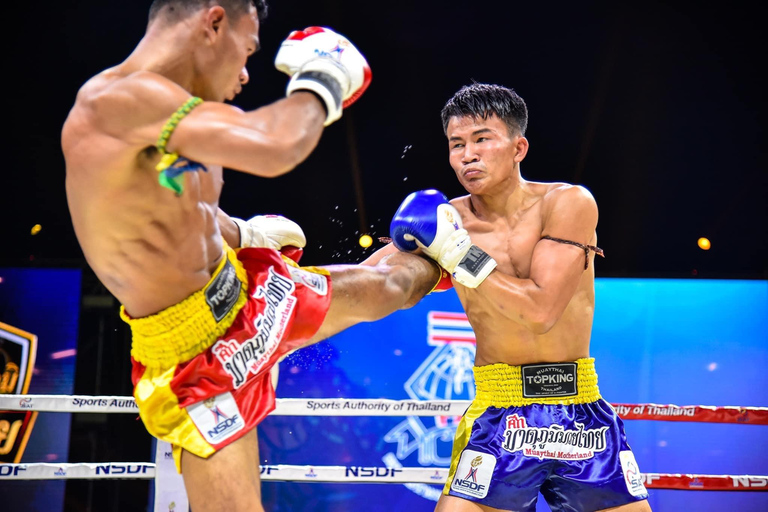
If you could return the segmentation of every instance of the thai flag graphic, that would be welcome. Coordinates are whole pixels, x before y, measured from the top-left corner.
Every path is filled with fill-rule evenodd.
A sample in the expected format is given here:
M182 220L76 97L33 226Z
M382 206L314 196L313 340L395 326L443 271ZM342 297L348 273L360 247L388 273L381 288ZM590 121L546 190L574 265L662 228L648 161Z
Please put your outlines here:
M468 321L466 314L462 313L449 312L431 311L428 316L428 343L433 346L442 345L448 343L470 343L475 344L476 340L475 335Z

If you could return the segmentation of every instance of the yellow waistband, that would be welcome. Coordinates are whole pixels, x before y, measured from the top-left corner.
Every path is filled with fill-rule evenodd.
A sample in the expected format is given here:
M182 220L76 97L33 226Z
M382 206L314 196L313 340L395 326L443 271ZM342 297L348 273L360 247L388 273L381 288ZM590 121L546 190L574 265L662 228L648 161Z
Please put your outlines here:
M597 383L597 376L594 366L594 358L585 358L576 360L577 368L577 395L562 397L545 397L523 398L523 387L522 370L520 366L512 366L502 363L473 367L476 387L476 393L474 404L490 407L517 407L533 404L574 404L591 403L601 398Z
M131 357L146 367L167 368L189 360L206 350L231 326L235 318L246 302L247 296L248 276L242 264L237 258L235 251L225 244L225 254L208 284L179 303L148 317L130 318L122 306L120 312L121 318L130 325L132 332L132 344ZM217 322L212 308L206 298L206 292L221 274L227 263L231 264L239 281L239 288L235 302Z

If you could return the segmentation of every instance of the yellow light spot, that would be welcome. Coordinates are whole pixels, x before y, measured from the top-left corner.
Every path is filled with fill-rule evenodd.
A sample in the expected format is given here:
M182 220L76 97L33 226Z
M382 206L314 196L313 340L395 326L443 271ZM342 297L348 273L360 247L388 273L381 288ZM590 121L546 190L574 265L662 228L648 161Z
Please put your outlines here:
M702 237L698 239L698 246L703 250L709 250L711 246L710 240L704 237Z
M36 235L42 230L42 226L39 224L35 224L31 229L31 235Z
M362 235L359 239L359 245L364 248L369 248L372 244L372 239L369 235L365 234L366 235Z

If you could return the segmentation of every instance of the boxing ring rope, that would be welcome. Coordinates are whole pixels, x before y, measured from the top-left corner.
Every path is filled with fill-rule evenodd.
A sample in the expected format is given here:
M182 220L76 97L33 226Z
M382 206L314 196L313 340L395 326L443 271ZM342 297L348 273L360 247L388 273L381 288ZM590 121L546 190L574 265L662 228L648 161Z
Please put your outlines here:
M270 414L277 416L461 416L470 404L470 400L455 400L451 401L429 400L351 399L278 399L276 401L276 409ZM669 404L623 404L611 404L623 420L641 420L768 425L768 407L714 406L680 406ZM9 395L0 395L0 410L83 413L139 413L134 398L130 396L53 395Z
M280 416L461 416L472 401L467 400L441 401L370 399L277 399L276 409L270 414ZM418 483L442 485L448 477L448 468L405 468L397 464L390 467L276 465L261 467L261 479L268 481L371 483ZM712 406L685 406L653 404L612 404L619 416L626 420L678 421L693 422L768 425L768 407ZM36 463L0 465L0 478L12 480L84 479L155 479L157 466L153 463L108 463ZM0 395L0 410L21 411L86 413L139 413L133 397L116 396L64 395ZM662 489L740 491L768 491L768 475L710 475L642 473L647 489Z
M281 481L323 483L418 483L443 485L448 477L448 468L402 468L384 467L272 465L261 467L261 481ZM2 466L5 479L16 480L121 479L139 479L150 480L155 478L155 463L67 463L63 464L29 463L25 464L7 464ZM750 475L706 475L643 473L645 486L652 489L743 491L768 491L768 476Z

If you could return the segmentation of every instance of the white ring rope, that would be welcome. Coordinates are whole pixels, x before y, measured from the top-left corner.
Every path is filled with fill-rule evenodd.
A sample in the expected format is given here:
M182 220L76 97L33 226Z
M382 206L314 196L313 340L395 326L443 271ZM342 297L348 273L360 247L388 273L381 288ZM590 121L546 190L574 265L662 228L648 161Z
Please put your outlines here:
M298 416L461 416L470 404L470 400L438 401L371 399L278 399L273 415ZM311 466L277 465L273 466L261 466L261 479L267 481L373 483L417 483L442 485L448 477L448 468L333 466ZM157 466L153 463L107 463L48 463L0 464L0 480L133 479L155 479ZM116 396L64 395L28 395L0 395L0 410L20 411L92 413L139 413L133 397ZM688 412L695 409L695 414L737 417L733 423L766 424L767 407L723 407L644 404L623 404L617 406L620 414L631 419L652 419L669 420L674 417L684 421L695 421ZM643 479L648 488L703 490L768 490L768 475L694 475L643 473ZM623 411L621 407L631 407L633 411ZM698 421L719 421L711 418ZM654 413L642 412L652 408Z
M320 466L275 465L261 467L261 479L275 481L330 482L373 483L421 483L444 484L448 474L448 468L401 468L346 466ZM76 479L155 479L156 465L152 463L107 463L68 463L56 464L44 463L10 464L0 465L0 478L21 480Z
M443 485L448 477L448 468L424 468L356 466L321 466L271 465L261 467L261 480L268 481L331 483L415 483ZM57 480L80 479L155 479L157 466L153 463L108 463L64 463L60 464L38 463L0 465L0 480ZM758 475L705 475L642 473L645 486L650 488L704 490L739 490L768 491L768 476Z

